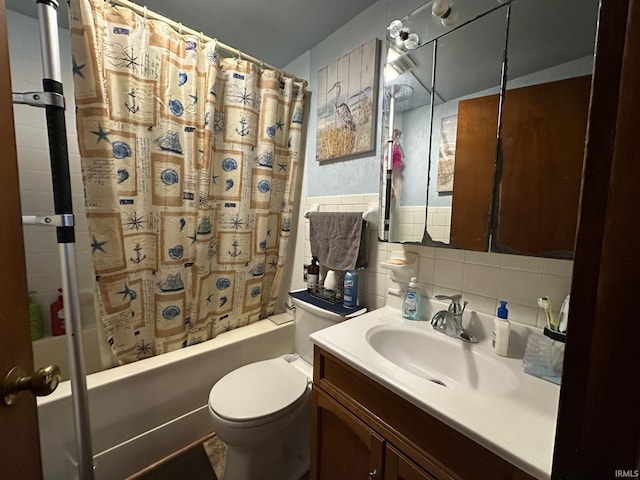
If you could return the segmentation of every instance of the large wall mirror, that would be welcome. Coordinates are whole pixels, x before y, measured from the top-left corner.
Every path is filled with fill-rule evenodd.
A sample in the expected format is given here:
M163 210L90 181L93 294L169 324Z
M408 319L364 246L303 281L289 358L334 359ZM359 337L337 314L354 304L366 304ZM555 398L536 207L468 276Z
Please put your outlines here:
M381 180L382 220L380 238L387 241L572 259L578 206L598 8L598 0L514 0L505 3L494 0L459 0L450 3L451 13L442 19L433 14L432 1L389 26L385 72L383 132L385 142Z

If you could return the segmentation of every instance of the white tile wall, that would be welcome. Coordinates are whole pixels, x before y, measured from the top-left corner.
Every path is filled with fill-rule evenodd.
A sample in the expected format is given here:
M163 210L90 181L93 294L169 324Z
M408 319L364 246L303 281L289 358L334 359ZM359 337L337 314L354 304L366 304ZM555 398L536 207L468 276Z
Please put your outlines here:
M376 309L385 305L387 289L399 287L392 281L388 271L380 267L380 262L389 258L391 251L402 250L419 254L418 279L422 295L430 298L438 294L449 294L462 293L465 300L469 301L469 308L493 315L496 311L499 299L508 301L509 317L513 321L541 327L546 324L545 314L537 305L537 298L543 295L549 296L556 314L558 313L565 296L569 293L572 269L572 261L481 252L386 243L378 242L376 228L371 228L368 233L369 266L360 278L365 290L360 297L360 304L370 309ZM364 211L369 203L377 203L378 194L332 197L306 197L304 212L313 204L320 204L320 211L350 211ZM305 247L305 263L310 262L309 232L306 220ZM439 213L447 214L433 210L432 215Z
M398 210L398 218L392 221L392 230L397 228L397 232L392 232L393 238L400 238L404 241L409 242L419 242L422 240L425 227L425 206L400 206ZM451 207L428 207L426 217L426 228L434 241L439 241L448 243L450 239L451 215Z
M53 213L53 196L50 172L45 113L43 109L21 105L14 105L14 113L19 170L22 211L24 215L41 215ZM73 203L76 223L76 251L79 284L84 288L93 287L94 279L84 206L80 161L76 137L75 110L71 69L70 40L68 30L59 29L61 59L66 106L66 120ZM55 229L26 225L24 231L27 271L29 289L37 292L32 296L42 307L46 334L50 332L49 306L57 297L57 290L61 285L61 275ZM8 10L7 16L12 86L14 92L41 90L42 72L38 24L36 19ZM94 319L84 316L83 323L93 323Z

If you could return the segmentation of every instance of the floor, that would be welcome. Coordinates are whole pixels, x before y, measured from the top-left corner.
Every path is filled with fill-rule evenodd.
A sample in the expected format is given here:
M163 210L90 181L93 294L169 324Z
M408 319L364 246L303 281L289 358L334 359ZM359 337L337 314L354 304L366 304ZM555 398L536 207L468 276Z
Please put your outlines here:
M174 480L180 478L192 480L217 480L223 476L226 457L226 446L214 434L192 444L136 474L125 480ZM300 480L308 480L310 474L306 473Z

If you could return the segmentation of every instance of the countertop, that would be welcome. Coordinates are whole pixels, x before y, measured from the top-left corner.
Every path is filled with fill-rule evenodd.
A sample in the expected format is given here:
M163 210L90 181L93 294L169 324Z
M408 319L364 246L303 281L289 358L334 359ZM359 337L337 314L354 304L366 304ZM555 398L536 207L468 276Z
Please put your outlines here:
M436 332L428 321L411 321L402 319L400 310L387 306L314 333L309 337L313 343L339 358L358 371L388 388L400 396L534 477L542 479L550 479L560 386L524 373L522 365L523 346L529 333L536 330L512 322L509 353L513 357L501 357L492 352L490 336L492 317L471 311L465 313L463 324L478 337L479 343L469 344ZM423 334L439 336L443 341L452 342L460 352L460 362L464 361L464 349L472 349L489 356L510 369L519 381L515 390L503 394L481 393L459 388L445 388L400 367L388 360L372 348L367 341L367 332L377 325L393 325L420 330ZM423 303L424 319L445 304L432 301Z

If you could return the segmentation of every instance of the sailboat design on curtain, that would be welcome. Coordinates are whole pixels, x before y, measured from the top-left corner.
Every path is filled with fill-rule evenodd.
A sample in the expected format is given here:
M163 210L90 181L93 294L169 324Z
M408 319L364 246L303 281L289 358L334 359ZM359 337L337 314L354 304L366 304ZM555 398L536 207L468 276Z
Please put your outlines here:
M297 175L306 85L246 61L218 58L215 42L176 32L165 23L141 17L128 8L115 6L101 0L71 0L70 10L75 96L87 216L101 315L101 323L116 361L124 363L195 344L273 313L278 295L287 251Z

